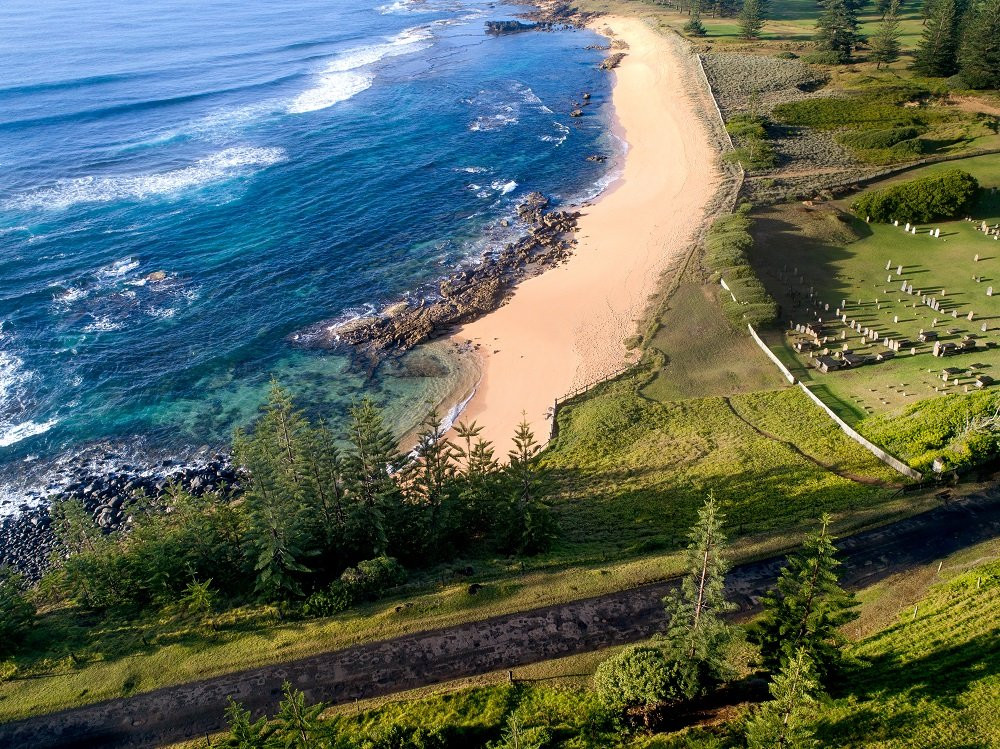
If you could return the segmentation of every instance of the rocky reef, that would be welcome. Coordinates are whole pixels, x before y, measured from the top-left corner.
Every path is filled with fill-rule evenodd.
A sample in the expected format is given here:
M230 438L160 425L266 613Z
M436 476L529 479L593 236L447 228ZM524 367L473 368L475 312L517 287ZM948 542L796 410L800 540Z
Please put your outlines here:
M58 551L49 510L50 502L57 498L69 498L79 500L96 525L105 533L127 528L131 521L131 509L140 497L145 496L156 506L166 507L169 486L176 485L198 496L227 487L235 490L239 488L239 475L227 455L219 454L180 465L166 459L153 466L135 466L118 462L120 457L109 452L101 461L64 468L66 483L50 493L36 506L26 503L16 507L17 513L0 518L0 565L9 565L31 582L38 580L49 565L52 554Z
M500 250L486 252L479 263L470 269L461 270L442 280L435 289L427 289L418 302L400 301L387 306L376 314L347 322L321 322L294 335L291 340L298 345L316 348L350 347L370 364L376 364L386 353L404 351L423 342L450 332L458 325L475 319L503 305L517 283L565 260L571 255L579 212L563 210L549 210L549 199L535 191L524 198L517 208L518 217L528 228L525 236Z

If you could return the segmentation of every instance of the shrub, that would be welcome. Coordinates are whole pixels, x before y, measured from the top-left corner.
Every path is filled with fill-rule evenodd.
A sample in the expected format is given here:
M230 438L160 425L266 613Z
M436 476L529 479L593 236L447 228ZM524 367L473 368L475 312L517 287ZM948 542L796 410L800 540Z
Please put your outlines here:
M774 108L773 114L781 122L788 125L805 126L821 129L833 129L847 127L855 129L897 127L923 124L932 114L915 108L905 108L900 105L926 95L926 89L908 85L882 85L869 87L849 96L818 98L783 103Z
M29 628L35 616L34 606L28 601L23 592L20 578L6 567L0 567L0 656L10 655Z
M969 173L955 169L939 175L915 179L863 194L851 206L857 215L881 222L897 220L911 222L925 222L937 219L954 218L968 211L975 199L979 189L978 181Z
M774 56L778 59L791 60L798 59L798 55L792 52L788 51L783 51Z
M854 149L884 149L892 147L901 142L916 138L926 129L915 126L906 126L885 129L861 131L851 131L838 135L837 139L841 144Z
M733 325L743 328L748 323L756 326L772 324L778 315L778 306L760 281L751 265L747 254L754 244L749 232L751 221L747 214L750 206L743 206L735 213L716 220L710 228L705 241L705 256L707 265L717 280L724 279L732 292L721 291L721 302L723 310Z
M374 559L360 562L356 567L346 569L338 580L334 581L328 588L310 595L303 606L303 615L310 617L329 616L343 611L360 602L377 600L389 590L406 581L406 571L393 557L381 556Z
M646 646L630 646L601 663L594 676L595 690L603 705L612 710L646 716L659 705L678 702L693 697L698 691L697 666L687 659L677 659L670 657L658 648Z
M803 56L802 61L810 64L833 65L838 65L842 63L841 55L834 51L816 51Z

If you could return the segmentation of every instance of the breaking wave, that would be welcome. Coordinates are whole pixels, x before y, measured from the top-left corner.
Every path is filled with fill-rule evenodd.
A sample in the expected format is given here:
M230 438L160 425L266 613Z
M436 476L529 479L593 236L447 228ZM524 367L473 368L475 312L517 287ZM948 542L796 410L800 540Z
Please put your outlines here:
M286 154L282 148L232 147L200 159L190 166L161 173L125 176L89 176L59 181L53 186L40 189L17 197L7 203L8 208L23 209L64 210L77 204L123 201L139 201L162 196L220 181L246 175L285 160Z

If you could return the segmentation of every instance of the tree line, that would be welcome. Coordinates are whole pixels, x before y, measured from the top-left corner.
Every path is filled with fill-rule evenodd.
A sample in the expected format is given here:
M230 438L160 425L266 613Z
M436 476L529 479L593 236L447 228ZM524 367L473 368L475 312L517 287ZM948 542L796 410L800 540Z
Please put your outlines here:
M749 712L740 726L739 745L754 749L813 746L809 725L825 686L838 676L844 665L842 626L856 617L856 600L839 585L835 542L829 531L830 517L824 516L799 550L789 556L773 589L762 599L763 614L747 628L731 625L724 616L735 607L727 600L724 581L729 567L723 515L718 501L710 494L690 532L686 555L686 571L674 593L663 600L669 620L662 633L646 644L627 647L598 665L593 686L608 719L624 735L636 729L653 729L671 712L709 693L734 676L733 648L748 639L759 647L760 665L770 675L769 698ZM383 749L396 746L435 747L469 746L467 737L449 735L448 726L431 729L399 725L391 735L359 738L355 733L341 729L338 722L321 719L322 705L307 706L304 695L288 686L276 716L255 718L239 704L232 701L227 711L229 732L217 745L239 749L326 749L356 747ZM492 749L549 746L547 734L511 730L510 720L501 740L484 744Z
M1000 0L924 0L921 11L923 22L921 38L913 55L912 67L917 73L930 77L956 77L955 88L984 89L1000 88ZM878 68L899 61L901 54L901 14L904 0L875 0L875 10L881 18L870 40L861 31L860 14L868 4L868 0L818 0L820 13L817 19L814 40L817 52L807 57L807 61L829 64L843 64L851 61L857 51L867 46L870 59ZM737 16L742 39L753 40L760 37L769 11L769 0L745 0L741 3L710 3L705 0L682 0L672 5L691 16L683 29L690 36L705 36L706 30L701 20L706 11L715 16Z
M441 420L434 413L422 424L414 450L404 454L374 403L366 399L351 408L347 428L338 438L324 421L311 421L276 382L261 416L250 431L236 433L232 454L242 476L238 492L231 488L198 496L173 486L162 499L140 498L130 507L126 527L109 533L97 527L79 499L59 499L50 513L59 548L53 567L30 596L10 571L0 571L0 648L12 649L33 618L32 598L69 603L87 611L128 611L170 606L205 615L223 606L254 602L279 605L279 611L310 616L327 615L378 596L407 579L406 567L426 567L464 555L531 555L547 549L557 530L545 502L548 483L536 460L540 447L526 422L519 426L504 465L476 423L457 425L454 440L446 436Z

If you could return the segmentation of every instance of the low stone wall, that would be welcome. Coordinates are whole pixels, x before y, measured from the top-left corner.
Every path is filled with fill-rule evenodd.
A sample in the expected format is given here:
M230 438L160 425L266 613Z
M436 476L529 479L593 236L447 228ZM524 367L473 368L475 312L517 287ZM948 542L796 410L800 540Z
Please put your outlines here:
M797 382L805 394L817 405L852 439L892 468L901 474L917 481L922 480L923 475L862 436L842 419L809 389L801 382ZM792 384L796 384L797 380L760 337L752 326L748 324L748 329L752 338L766 355L779 369L784 377Z
M790 384L796 384L796 379L787 368L759 336L752 325L748 324L748 329L752 338L766 355L779 369L783 375Z
M923 478L922 474L888 453L862 436L845 422L802 383L797 383L811 400L817 404L849 437L861 445L885 463L900 473L919 482Z

